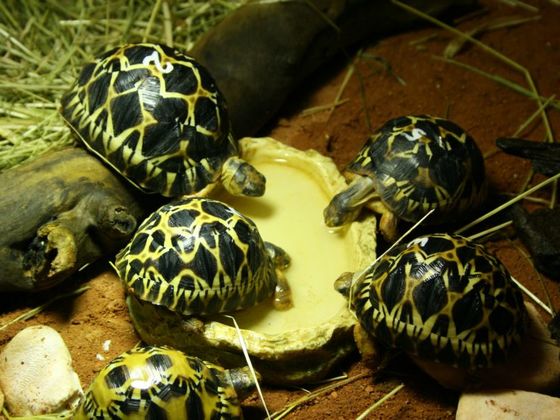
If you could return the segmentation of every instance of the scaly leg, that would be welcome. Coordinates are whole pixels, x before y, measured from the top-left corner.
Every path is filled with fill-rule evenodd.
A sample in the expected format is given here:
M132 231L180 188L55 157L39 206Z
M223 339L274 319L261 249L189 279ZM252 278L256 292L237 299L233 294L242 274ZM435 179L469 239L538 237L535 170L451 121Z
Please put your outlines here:
M288 282L284 274L284 272L289 266L291 259L287 253L281 248L268 242L265 242L265 246L268 254L272 260L276 273L277 282L274 294L274 305L276 309L283 310L291 308L293 304L290 287Z

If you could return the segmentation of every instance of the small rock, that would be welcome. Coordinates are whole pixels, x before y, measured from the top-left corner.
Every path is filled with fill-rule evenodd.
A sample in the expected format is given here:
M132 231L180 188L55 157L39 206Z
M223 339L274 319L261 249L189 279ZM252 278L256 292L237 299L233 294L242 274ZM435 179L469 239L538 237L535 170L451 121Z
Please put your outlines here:
M4 348L0 355L0 387L4 393L6 408L12 416L31 416L55 413L66 409L70 409L77 405L82 394L82 389L77 375L72 368L72 362L70 354L61 336L52 328L45 326L33 326L20 331Z
M516 230L521 240L529 250L532 256L537 269L554 280L560 280L560 211L557 207L553 209L544 208L528 213L522 206L518 205L512 208L510 212Z
M411 357L419 367L445 387L457 390L484 388L495 389L511 388L537 392L549 392L560 387L560 366L559 351L552 339L545 323L535 308L531 303L526 303L529 316L529 322L528 329L518 351L511 355L506 362L491 368L482 369L472 372L440 363L429 361L415 357Z
M111 340L105 340L102 345L103 350L105 353L109 352L111 344Z
M474 393L464 393L460 398L456 415L456 420L484 419L493 420L508 420L513 418L526 419L558 419L560 411L560 399L538 393L515 390L495 390L497 391Z

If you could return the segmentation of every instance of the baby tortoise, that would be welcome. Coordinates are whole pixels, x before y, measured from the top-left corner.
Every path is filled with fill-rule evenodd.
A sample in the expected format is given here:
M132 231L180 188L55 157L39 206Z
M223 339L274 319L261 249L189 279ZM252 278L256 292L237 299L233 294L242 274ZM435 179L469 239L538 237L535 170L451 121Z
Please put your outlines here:
M470 369L487 367L505 360L508 354L518 345L525 330L528 317L521 293L502 263L482 246L460 236L444 234L432 234L415 239L407 245L397 246L352 283L352 273L345 273L335 282L335 289L349 297L351 309L356 315L362 327L386 347L395 348L422 358Z
M118 356L99 372L86 392L75 415L75 419L201 419L242 419L240 401L250 394L256 386L248 367L226 370L221 367L167 347L148 346L143 348L135 348Z
M389 121L370 137L353 161L348 165L346 175L351 181L349 187L333 198L324 212L325 224L330 227L340 226L355 220L364 204L381 214L380 229L386 240L393 241L397 238L396 218L415 223L433 209L437 210L430 220L440 224L456 219L461 213L476 208L486 197L486 186L484 162L481 153L472 138L462 129L451 121L424 115L399 117Z
M192 197L165 205L149 216L141 225L129 243L116 257L116 268L130 294L141 301L163 306L172 311L185 315L208 315L239 310L256 304L274 294L276 307L282 309L291 306L290 291L282 271L286 269L290 261L289 256L279 247L263 241L254 222L224 203L206 198Z
M265 191L265 177L239 157L238 144L231 135L225 100L210 74L192 58L175 49L156 44L142 43L124 45L109 51L85 66L77 80L61 100L61 112L65 120L87 147L141 189L171 197L193 194L218 181L233 195L261 196Z

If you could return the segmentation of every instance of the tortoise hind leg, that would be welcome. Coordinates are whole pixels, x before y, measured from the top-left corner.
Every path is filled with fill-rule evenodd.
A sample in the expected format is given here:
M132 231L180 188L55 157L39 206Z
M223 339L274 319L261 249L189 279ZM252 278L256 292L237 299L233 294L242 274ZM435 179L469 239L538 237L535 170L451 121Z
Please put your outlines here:
M323 212L325 224L329 227L337 227L352 222L358 215L363 205L368 201L377 195L374 190L374 182L370 177L364 176L356 176L345 190L337 194L333 198Z
M283 310L291 308L293 304L290 287L288 282L284 274L284 272L288 267L291 261L291 259L287 253L281 248L269 242L265 242L265 246L268 254L272 261L275 269L277 282L274 294L274 305L276 309Z
M397 217L390 211L386 211L382 213L379 224L379 229L383 237L388 243L392 243L396 241L398 237L397 223L398 221Z

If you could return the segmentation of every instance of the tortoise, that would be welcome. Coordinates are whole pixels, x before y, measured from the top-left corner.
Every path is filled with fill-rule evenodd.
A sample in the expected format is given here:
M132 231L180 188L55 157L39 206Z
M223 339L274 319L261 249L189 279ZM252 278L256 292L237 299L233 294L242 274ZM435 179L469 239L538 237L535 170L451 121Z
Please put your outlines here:
M75 419L197 419L242 419L240 402L253 391L255 383L248 367L227 370L219 366L174 349L163 346L148 346L134 348L116 357L98 373L83 397L75 414Z
M354 220L364 205L381 214L380 231L387 240L392 241L397 237L396 222L398 218L410 222L416 222L434 208L435 212L430 220L437 223L445 223L480 205L486 196L485 168L481 153L473 139L461 128L449 120L426 115L403 116L389 120L368 138L362 149L347 167L345 174L351 181L345 190L335 195L324 211L325 224L330 227L341 226Z
M252 306L273 295L275 307L285 309L291 306L290 290L283 272L291 261L286 252L276 245L263 241L254 222L223 202L201 197L189 197L165 204L145 219L126 247L117 254L115 266L130 295L143 302L166 308L173 312L191 317L196 323L197 315L211 315L238 310Z
M264 192L266 180L262 174L238 156L238 144L231 133L225 100L209 72L194 59L176 49L157 44L140 43L123 45L106 52L84 67L78 78L61 100L61 114L83 144L142 190L172 197L194 194L219 181L233 195L261 196Z
M525 332L528 318L520 290L502 263L482 246L460 236L441 233L421 236L404 245L397 246L358 276L347 273L342 274L335 283L335 289L349 297L350 307L358 319L360 327L386 348L395 348L422 359L439 362L473 370L501 363L518 346Z

